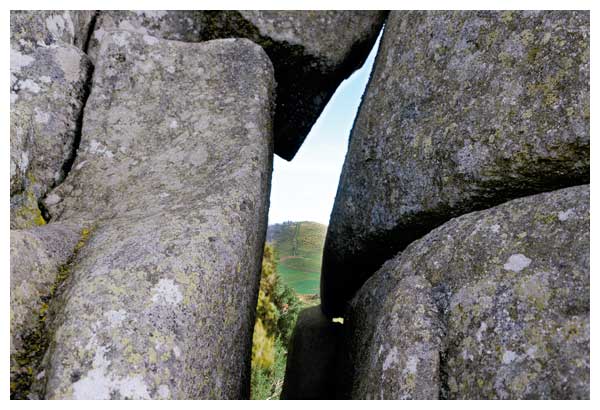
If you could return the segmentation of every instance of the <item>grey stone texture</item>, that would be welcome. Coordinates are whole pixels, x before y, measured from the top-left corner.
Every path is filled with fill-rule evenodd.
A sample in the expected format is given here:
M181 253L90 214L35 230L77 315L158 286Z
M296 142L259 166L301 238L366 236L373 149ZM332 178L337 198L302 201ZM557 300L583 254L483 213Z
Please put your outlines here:
M23 38L29 41L40 42L39 46L49 46L58 41L62 43L73 45L84 51L93 27L97 12L93 10L31 10L27 11L11 10L11 36L15 38Z
M89 54L94 61L99 42L106 33L115 29L126 30L168 39L193 42L232 37L247 38L262 46L273 62L277 84L277 107L274 124L275 142L275 153L288 161L293 158L314 123L340 83L363 64L382 26L387 13L379 11L197 11L100 11L90 45Z
M47 196L45 203L54 221L77 221L95 226L86 245L80 249L77 263L72 267L69 288L56 300L52 340L44 362L44 374L35 386L47 399L236 399L249 397L251 341L266 223L272 166L272 117L275 82L271 63L261 47L243 38L194 43L177 42L125 31L114 31L104 37L97 58L91 95L86 106L81 142L76 161L66 180Z
M70 165L76 147L82 112L88 92L88 81L91 75L92 67L86 55L78 48L91 20L91 12L21 11L12 11L10 17L11 34L10 45L10 191L11 229L27 228L46 223L37 204L51 188L62 181Z
M207 35L203 34L205 17L203 11L183 10L178 11L140 10L135 11L123 10L100 10L97 16L93 32L90 38L88 52L92 61L96 61L98 56L101 41L109 32L117 30L145 34L164 39L191 42L201 42L207 40Z
M81 228L75 224L60 223L24 230L10 230L10 350L11 398L26 398L32 378L37 374L37 367L46 346L42 335L45 331L43 322L48 308L48 304L56 290L61 275L73 254L80 238Z
M346 302L381 264L410 243L451 218L468 212L493 206L513 198L589 182L589 11L437 11L421 12L395 11L390 14L371 78L352 133L325 244L321 295L325 312L330 316L341 315Z
M300 399L309 400L335 399L337 379L337 356L342 334L342 325L332 321L323 315L320 305L304 309L300 312L293 334L289 349L285 376L281 399L296 400Z
M487 210L475 212L453 219L416 241L388 262L367 281L352 301L344 323L345 328L343 356L348 383L341 390L346 398L363 399L589 399L590 356L589 185L583 185L514 200Z
M363 64L386 18L386 27L373 72L354 125L325 244L321 289L322 305L301 311L290 348L282 399L588 399L590 394L589 186L590 176L589 11L393 11L304 11L12 11L10 17L10 224L11 230L10 349L11 398L82 399L241 399L249 397L251 344L269 202L273 152L290 161L339 84ZM330 320L344 315L344 326Z

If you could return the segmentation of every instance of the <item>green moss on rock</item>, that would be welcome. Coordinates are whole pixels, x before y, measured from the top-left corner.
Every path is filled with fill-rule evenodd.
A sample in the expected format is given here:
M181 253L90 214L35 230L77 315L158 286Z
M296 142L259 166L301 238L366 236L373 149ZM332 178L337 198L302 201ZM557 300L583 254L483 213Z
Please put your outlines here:
M39 306L35 319L37 324L22 337L22 348L17 351L12 360L16 365L11 365L11 372L10 395L11 399L28 399L33 381L37 377L42 359L48 348L51 338L47 325L51 304L55 299L60 288L69 276L73 265L76 261L78 253L85 245L92 231L92 228L82 228L79 240L73 249L73 252L66 262L58 267L54 281L48 289L48 293L41 296Z

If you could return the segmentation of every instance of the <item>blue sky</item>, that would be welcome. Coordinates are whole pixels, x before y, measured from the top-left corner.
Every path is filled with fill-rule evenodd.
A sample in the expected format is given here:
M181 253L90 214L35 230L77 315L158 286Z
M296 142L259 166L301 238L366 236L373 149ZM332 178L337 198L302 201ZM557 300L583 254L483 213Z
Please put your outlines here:
M379 37L363 67L340 85L311 130L299 151L291 162L286 161L275 155L270 202L269 224L278 223L285 221L312 221L328 224L347 147L350 131L372 68L379 42Z

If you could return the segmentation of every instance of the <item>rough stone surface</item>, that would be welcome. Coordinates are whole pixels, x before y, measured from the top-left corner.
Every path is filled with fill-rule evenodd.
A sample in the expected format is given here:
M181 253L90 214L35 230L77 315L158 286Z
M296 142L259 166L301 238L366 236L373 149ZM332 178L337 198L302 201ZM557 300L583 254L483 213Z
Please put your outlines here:
M292 159L324 107L340 83L363 64L384 22L387 12L375 11L123 11L106 11L99 14L94 34L90 42L90 55L94 60L99 42L109 30L122 29L169 39L195 42L220 38L241 37L250 39L264 48L274 65L277 84L277 107L274 124L275 140L275 153L288 160Z
M72 270L72 283L57 303L52 343L46 357L44 377L37 381L46 398L217 399L248 397L252 331L265 233L272 166L272 113L274 85L272 65L261 47L245 39L218 40L197 44L163 40L148 35L115 31L103 38L94 76L94 85L85 112L81 146L69 177L47 197L46 205L55 220L85 221L95 226L86 246L80 250L77 263Z
M337 380L336 369L336 358L341 335L342 325L331 321L324 316L320 306L314 306L300 311L289 350L285 376L281 399L308 399L312 400L321 399L331 399L335 397L335 389Z
M23 38L28 41L42 42L46 47L58 41L75 46L84 51L93 27L95 17L97 12L92 10L45 10L17 11L13 10L11 13L11 36L18 38Z
M89 43L88 53L92 61L96 61L101 41L111 31L118 30L135 32L141 34L145 34L164 39L191 42L200 42L208 39L204 33L206 18L203 11L183 10L171 10L167 11L149 10L138 10L134 11L122 10L104 10L98 12L95 27Z
M35 371L34 366L27 351L29 339L35 336L39 323L40 314L47 309L47 302L52 292L52 288L56 282L59 271L69 260L80 238L80 227L74 224L64 224L59 223L27 230L10 230L10 329L11 335L10 344L11 366L11 395L25 392L17 392L21 386L21 381L17 378L29 375L30 368Z
M11 100L10 125L10 170L11 228L26 228L45 223L37 203L55 184L62 181L69 166L78 135L80 119L87 94L92 67L86 55L76 46L82 40L75 28L84 23L84 15L73 12L11 12L10 96Z
M513 198L589 182L589 11L517 12L476 11L462 12L411 12L397 11L390 14L371 78L353 130L329 227L324 253L321 296L326 314L341 315L345 303L381 264L414 240L453 217L479 209L484 209Z
M475 212L453 219L412 244L385 265L367 281L352 301L350 309L345 319L344 356L349 383L346 387L346 397L356 398L413 399L447 398L452 399L524 399L543 398L562 399L589 398L590 354L589 299L589 184L518 199L484 211Z

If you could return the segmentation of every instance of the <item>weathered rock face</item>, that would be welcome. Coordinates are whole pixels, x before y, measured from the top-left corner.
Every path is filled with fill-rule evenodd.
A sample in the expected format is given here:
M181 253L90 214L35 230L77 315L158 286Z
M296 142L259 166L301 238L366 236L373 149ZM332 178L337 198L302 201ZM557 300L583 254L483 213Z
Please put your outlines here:
M468 214L452 220L415 242L387 263L367 281L353 300L345 322L347 346L345 360L349 360L350 385L348 391L351 398L422 399L444 398L461 399L589 398L589 251L589 186L585 185L518 199L487 210Z
M11 319L10 323L11 339L10 344L11 366L11 397L19 399L27 397L28 389L46 347L44 323L49 301L53 295L60 281L61 274L72 256L80 238L81 228L74 224L63 224L59 223L27 230L10 230L10 297Z
M106 11L99 14L95 31L90 43L90 55L94 60L99 42L108 31L116 29L127 30L169 39L194 42L220 38L241 37L250 39L264 48L274 65L277 84L277 107L274 126L275 132L275 153L288 160L292 159L321 112L339 84L364 62L383 24L386 13L378 11L134 11Z
M272 65L261 47L245 39L228 39L197 44L168 41L129 32L113 32L103 38L94 76L94 86L86 107L80 148L71 173L47 198L46 205L55 220L87 221L95 227L72 269L70 287L56 302L53 338L39 385L46 398L160 398L183 399L248 397L251 344L262 248L264 241L272 165L272 114L274 83Z
M337 379L336 368L336 361L342 328L341 324L333 322L324 316L319 305L302 310L298 317L288 355L285 378L281 398L293 400L302 399L331 399L335 397Z
M80 118L87 94L92 67L85 54L75 44L81 43L82 28L74 29L89 22L82 12L49 12L11 12L11 92L10 135L11 157L10 170L11 228L25 228L45 223L38 206L38 202L50 188L61 181L69 167L78 135Z
M64 10L36 10L34 11L11 11L11 37L17 39L23 39L26 41L35 43L40 42L39 46L50 46L58 41L67 44L73 45L80 49L85 51L86 46L94 23L95 17L97 12L92 10Z
M390 13L372 77L353 130L330 223L324 254L321 296L325 313L333 316L342 314L345 303L382 263L411 242L452 217L498 204L512 198L589 182L589 13L585 11L531 12L398 12Z
M167 11L147 10L130 11L126 10L104 10L98 12L93 33L90 39L88 53L92 61L96 61L101 41L111 31L117 30L135 32L141 34L145 34L164 39L191 42L199 42L208 40L202 31L205 26L205 17L203 11L183 10L171 10Z

